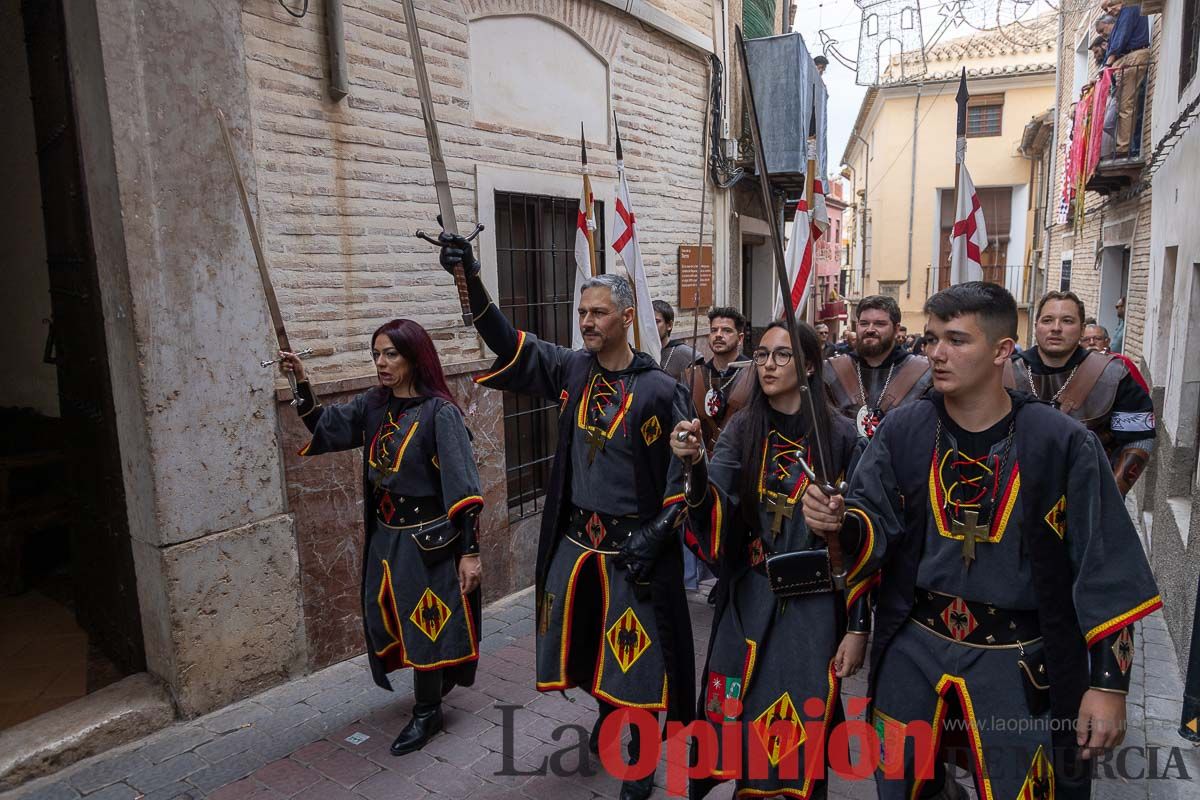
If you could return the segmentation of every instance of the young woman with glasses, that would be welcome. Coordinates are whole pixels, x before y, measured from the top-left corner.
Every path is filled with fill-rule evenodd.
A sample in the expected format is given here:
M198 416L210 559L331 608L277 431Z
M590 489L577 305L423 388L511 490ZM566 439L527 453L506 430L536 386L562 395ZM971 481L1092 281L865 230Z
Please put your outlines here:
M804 408L790 338L783 322L773 322L752 354L756 374L749 402L732 419L718 441L711 462L705 462L698 420L678 423L671 438L672 449L689 475L685 542L718 570L722 581L698 709L699 717L712 723L718 737L719 769L692 785L692 798L702 797L719 782L734 778L739 796L745 790L756 795L822 796L824 780L805 771L803 721L823 717L829 732L843 716L839 695L840 681L861 667L869 628L864 591L854 591L848 620L846 598L833 587L825 543L807 530L799 502L814 469L821 470L812 442L811 414ZM819 338L811 326L800 324L799 335L817 419L827 433L830 480L846 479L860 449L853 424L830 409L824 387ZM724 762L726 735L740 729L742 757L739 766ZM855 541L846 551L847 566L853 566L861 549Z

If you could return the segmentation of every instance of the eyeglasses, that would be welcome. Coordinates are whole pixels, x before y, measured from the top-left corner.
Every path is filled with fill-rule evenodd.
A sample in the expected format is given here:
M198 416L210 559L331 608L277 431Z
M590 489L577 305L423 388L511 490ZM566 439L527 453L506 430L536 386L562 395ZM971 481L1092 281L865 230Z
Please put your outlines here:
M759 366L765 365L770 357L778 367L784 367L788 365L793 357L793 353L791 349L778 348L770 352L764 348L757 348L752 353L751 357L754 363Z

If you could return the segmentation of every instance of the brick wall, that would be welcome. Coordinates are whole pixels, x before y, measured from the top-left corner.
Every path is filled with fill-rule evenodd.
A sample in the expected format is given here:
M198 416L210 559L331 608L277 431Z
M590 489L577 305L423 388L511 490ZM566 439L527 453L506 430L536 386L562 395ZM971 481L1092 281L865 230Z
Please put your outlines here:
M395 316L411 317L431 330L457 397L469 413L486 504L482 522L485 599L493 599L530 584L540 517L508 523L501 394L474 386L470 376L490 360L458 318L456 293L430 247L411 236L418 227L433 227L436 203L401 7L398 0L344 0L350 96L336 105L327 96L323 3L314 3L308 17L295 21L273 2L245 3L242 14L250 83L259 221L291 340L317 351L307 367L325 402L342 402L371 383L367 336L379 323ZM455 204L462 222L476 213L476 163L578 174L579 141L476 122L470 110L468 21L493 14L532 14L554 21L577 35L610 66L610 106L620 117L625 159L652 295L677 302L677 245L696 242L702 173L700 138L707 83L704 58L602 3L578 0L417 0L417 10ZM363 650L359 613L362 527L358 452L304 459L294 456L307 434L288 405L279 405L290 511L295 515L310 666L317 669ZM708 2L656 0L655 4L709 34ZM597 180L615 180L615 153L590 146L589 165ZM691 316L682 313L675 324L678 335L690 334Z
M1071 287L1084 301L1089 316L1094 315L1100 300L1101 271L1096 257L1097 245L1102 239L1104 226L1121 219L1134 219L1136 227L1129 243L1131 250L1126 312L1126 328L1124 354L1139 362L1142 358L1146 315L1149 301L1151 191L1147 190L1132 199L1119 203L1092 192L1086 192L1083 225L1075 231L1072 222L1051 227L1047 241L1047 289L1057 289L1060 285L1062 256L1065 250L1073 250ZM1061 190L1068 134L1072 125L1073 106L1079 97L1072 94L1075 68L1073 33L1077 26L1085 22L1090 26L1095 14L1089 5L1065 11L1065 36L1058 63L1062 94L1057 123L1059 134L1049 216L1054 219ZM1145 122L1143 126L1142 154L1149 153L1153 146L1150 129L1151 107L1161 33L1157 19L1152 27L1151 58L1147 79Z
M372 373L366 362L367 335L382 321L403 314L431 329L445 364L480 360L476 337L457 324L457 297L429 246L411 237L414 229L433 226L436 204L401 6L398 0L346 0L344 7L351 96L336 105L327 98L324 23L318 3L304 20L294 20L273 2L243 5L261 227L291 339L317 351L309 367L316 381L338 380ZM463 219L475 208L476 162L577 174L579 141L476 123L470 108L468 21L493 14L534 14L562 24L610 64L611 107L621 119L627 169L652 296L676 300L676 246L695 240L699 221L700 143L707 66L702 56L606 5L582 0L417 0L417 10L455 202ZM707 33L712 25L699 26L706 2L659 3ZM615 179L615 154L592 147L588 155L593 175Z

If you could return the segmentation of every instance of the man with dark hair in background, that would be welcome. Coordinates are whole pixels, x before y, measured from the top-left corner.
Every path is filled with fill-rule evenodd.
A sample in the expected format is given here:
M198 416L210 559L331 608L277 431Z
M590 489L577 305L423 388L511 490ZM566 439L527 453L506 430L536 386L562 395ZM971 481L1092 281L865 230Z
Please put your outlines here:
M1025 394L1002 386L1017 326L1017 303L1001 285L970 281L937 293L927 302L926 353L932 365L932 392L888 415L857 466L846 497L829 497L812 483L802 499L809 527L848 544L872 542L857 575L877 574L875 629L867 696L874 699L870 714L884 748L876 783L880 800L918 798L965 799L966 791L947 775L941 758L934 758L932 780L924 773L925 757L939 753L945 730L966 732L977 795L982 798L1051 798L1079 800L1090 797L1090 761L1121 743L1125 729L1127 692L1134 658L1133 623L1162 607L1149 564L1097 440L1084 427ZM931 752L919 746L908 725L933 724Z
M1086 316L1083 302L1072 292L1050 291L1037 304L1035 323L1036 346L1025 350L1014 363L1014 382L1017 389L1026 390L1082 423L1097 434L1108 457L1122 495L1127 494L1146 466L1153 451L1156 425L1152 401L1148 393L1133 376L1123 360L1114 354L1088 350L1080 346Z
M708 312L709 326L708 341L712 356L709 360L696 364L697 373L693 382L690 367L681 378L681 382L693 388L693 402L699 413L706 450L711 454L722 427L732 415L745 401L744 393L737 393L745 368L751 362L741 357L747 323L743 314L734 307L714 307Z
M654 300L652 304L655 314L656 325L661 344L660 367L678 381L689 366L702 361L702 355L690 344L681 339L670 339L676 313L670 304L662 300Z
M924 394L930 385L929 364L925 357L912 355L897 345L897 331L901 318L899 306L893 298L877 295L864 298L856 309L858 338L853 352L830 359L824 375L836 406L841 413L856 423L860 435L870 438L880 422L889 411Z

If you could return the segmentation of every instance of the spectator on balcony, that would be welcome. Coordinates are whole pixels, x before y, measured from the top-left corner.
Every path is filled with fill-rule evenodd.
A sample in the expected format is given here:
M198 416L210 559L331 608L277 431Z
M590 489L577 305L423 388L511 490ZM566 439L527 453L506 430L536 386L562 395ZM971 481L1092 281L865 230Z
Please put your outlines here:
M1097 35L1088 46L1093 56L1096 67L1103 67L1106 56L1108 47L1108 38L1102 35Z
M827 58L822 55L818 55L813 60L817 71L819 75L823 75L829 63Z
M1111 35L1117 19L1115 15L1110 14L1106 14L1097 19L1095 26L1095 30L1098 35L1103 37L1107 40Z
M1150 39L1148 20L1141 12L1140 6L1123 6L1109 35L1108 47L1105 58L1105 65L1116 70L1118 117L1116 127L1116 158L1126 158L1132 154L1132 139L1136 124L1135 113L1137 108L1139 91L1147 73Z

